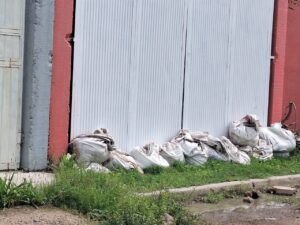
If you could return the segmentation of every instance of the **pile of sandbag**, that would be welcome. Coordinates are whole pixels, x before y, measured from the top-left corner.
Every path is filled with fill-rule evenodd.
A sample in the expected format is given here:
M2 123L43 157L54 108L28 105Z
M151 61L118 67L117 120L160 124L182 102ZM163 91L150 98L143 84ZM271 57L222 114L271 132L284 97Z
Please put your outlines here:
M274 154L287 155L295 149L296 145L295 136L291 131L284 129L280 123L276 123L270 127L262 127L259 122L259 120L256 115L248 115L238 121L235 121L230 124L229 131L229 135L230 139L240 150L245 152L261 160L267 160L272 158Z
M242 164L250 164L250 157L244 152L235 147L226 137L221 137L221 140L203 132L190 132L186 130L181 130L178 135L169 142L162 145L155 143L151 143L141 147L136 147L130 154L136 161L140 167L144 169L148 167L155 166L166 167L175 162L185 162L189 164L201 166L206 163L208 159L211 159L227 161L231 161Z
M231 161L242 164L249 164L250 160L249 156L243 152L239 150L225 137L217 138L204 132L189 132L183 129L176 138L175 136L175 142L179 143L183 149L186 157L186 161L191 163L200 165L205 163L208 159L212 159L226 161Z
M286 156L295 149L296 145L295 135L291 131L284 129L280 123L276 123L270 127L262 127L256 115L248 115L238 121L232 122L229 127L229 139L225 137L217 138L205 132L190 132L186 130L182 130L170 141L161 145L156 143L150 143L146 145L135 147L128 155L115 146L115 142L112 136L109 135L106 129L97 130L92 134L82 135L73 139L69 146L70 152L74 153L77 164L84 166L88 170L107 173L112 169L121 167L127 170L136 170L143 174L143 169L154 166L167 167L176 162L184 162L195 165L203 165L210 159L215 160L230 161L242 164L250 164L250 155L261 160L267 160L272 158L274 154Z
M82 166L87 170L91 170L97 172L109 172L109 169L120 167L129 170L136 170L143 174L142 170L133 158L127 154L119 150L115 145L113 137L109 135L106 129L99 129L101 130L96 130L93 134L81 135L73 139L69 145L69 153L75 154L75 159L77 163Z

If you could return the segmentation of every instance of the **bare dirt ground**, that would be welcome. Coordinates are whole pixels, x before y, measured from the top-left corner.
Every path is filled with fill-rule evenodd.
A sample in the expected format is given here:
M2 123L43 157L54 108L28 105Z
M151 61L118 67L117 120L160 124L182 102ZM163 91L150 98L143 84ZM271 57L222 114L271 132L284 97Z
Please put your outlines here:
M5 209L0 211L0 225L90 225L94 224L81 216L72 214L72 213L59 209L51 207L43 207L36 209L35 208L26 206L27 207L18 207L9 209Z
M299 207L300 201L299 196L288 197L269 195L264 195L252 204L242 202L242 198L232 199L226 199L217 204L194 203L187 206L188 210L203 220L201 224L214 225L300 225L300 211Z
M300 225L300 215L299 210L295 209L292 205L285 205L280 207L276 206L277 207L269 207L258 209L253 208L249 209L243 209L245 210L238 209L231 212L213 212L204 214L202 217L206 222L207 224L212 225L221 225L225 224L236 225L292 225Z

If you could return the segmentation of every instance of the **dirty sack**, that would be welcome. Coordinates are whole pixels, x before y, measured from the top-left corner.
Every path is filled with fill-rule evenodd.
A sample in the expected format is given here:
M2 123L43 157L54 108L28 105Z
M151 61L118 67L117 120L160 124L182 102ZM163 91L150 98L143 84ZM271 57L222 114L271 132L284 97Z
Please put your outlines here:
M109 169L97 163L92 163L84 170L89 171L91 171L99 173L101 172L102 173L108 173L110 172Z
M196 142L200 144L206 153L211 158L217 159L225 161L231 161L242 164L250 164L250 157L245 153L241 151L233 144L232 144L230 140L225 137L217 138L204 132L192 132L191 135L192 139Z
M164 159L168 161L169 164L171 164L177 161L182 162L186 161L185 160L182 147L177 143L173 142L168 142L164 144L163 144L160 149L160 154Z
M185 161L189 164L198 165L202 165L206 163L208 159L208 155L205 148L202 147L200 142L199 144L194 141L190 133L186 130L181 130L177 136L172 140L172 142L177 143L181 146L185 159Z
M248 154L248 155L258 159L262 161L266 161L272 159L273 157L273 149L272 145L268 144L267 144L265 140L259 139L258 145L254 147L248 146L243 146L239 147L239 151L240 150Z
M105 164L103 165L109 169L123 168L127 170L136 170L141 173L143 174L143 171L136 161L135 162L134 158L127 154L122 152L119 150L113 150L115 151L111 151L110 154L109 158Z
M217 143L220 141L219 139L214 137L206 132L191 132L190 134L194 142L198 143L206 153L207 154L209 159L216 160L227 161L229 160L222 151L222 149L220 145L216 144Z
M259 139L259 134L258 130L260 126L260 124L257 116L255 115L248 115L241 119L242 120L232 122L229 127L229 136L232 143L236 145L243 146L249 146L253 147L257 146Z
M139 166L143 169L153 166L166 167L170 166L169 165L168 161L163 158L160 154L160 145L159 145L155 143L151 143L141 147L136 147L131 151L130 155L135 159Z
M268 145L272 145L274 154L288 154L295 149L296 145L296 141L295 136L292 132L283 128L281 123L276 123L271 125L271 127L260 127L259 130L259 137L263 140L265 140Z
M81 135L73 139L69 145L69 153L75 154L75 159L78 164L83 166L87 168L91 163L96 163L101 164L109 159L111 151L115 149L114 141L112 137L109 135L105 129L95 130L94 134Z

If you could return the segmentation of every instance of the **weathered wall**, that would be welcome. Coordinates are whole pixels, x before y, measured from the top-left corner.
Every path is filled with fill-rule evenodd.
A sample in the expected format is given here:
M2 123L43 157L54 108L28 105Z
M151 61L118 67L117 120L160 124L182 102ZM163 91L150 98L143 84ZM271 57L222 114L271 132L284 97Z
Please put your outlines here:
M62 154L66 152L66 148L69 140L68 134L69 126L70 104L70 89L71 81L72 59L72 47L69 42L73 31L73 22L74 0L55 0L54 36L53 51L53 68L51 92L50 122L49 137L49 159L58 159Z
M25 42L24 67L24 79L22 123L23 142L21 154L21 167L26 170L37 170L46 169L47 165L49 115L50 92L52 65L53 18L54 8L54 4L53 0L26 0Z
M282 106L283 104L284 82L284 73L285 65L286 57L285 59L286 47L287 20L288 6L288 0L276 0L275 3L274 17L273 28L273 39L272 54L274 57L271 68L272 72L270 86L269 114L269 123L277 122L281 120L283 112Z
M290 124L296 122L297 120L297 129L300 129L300 89L299 91L300 85L300 5L296 5L292 11L291 8L288 12L287 35L286 46L285 75L284 84L283 107L283 110L286 111L285 108L291 101L295 103L298 108L297 117L296 121L295 120L295 116L296 115L292 114L288 122Z

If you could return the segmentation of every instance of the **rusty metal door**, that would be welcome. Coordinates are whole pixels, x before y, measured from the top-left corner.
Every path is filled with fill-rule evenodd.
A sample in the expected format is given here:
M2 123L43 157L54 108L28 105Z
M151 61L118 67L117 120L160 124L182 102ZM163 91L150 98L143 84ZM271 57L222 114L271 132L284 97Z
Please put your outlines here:
M19 167L20 159L20 141L21 129L22 81L23 73L22 69L23 59L23 38L25 14L25 0L0 0L0 170L12 169L16 169Z

